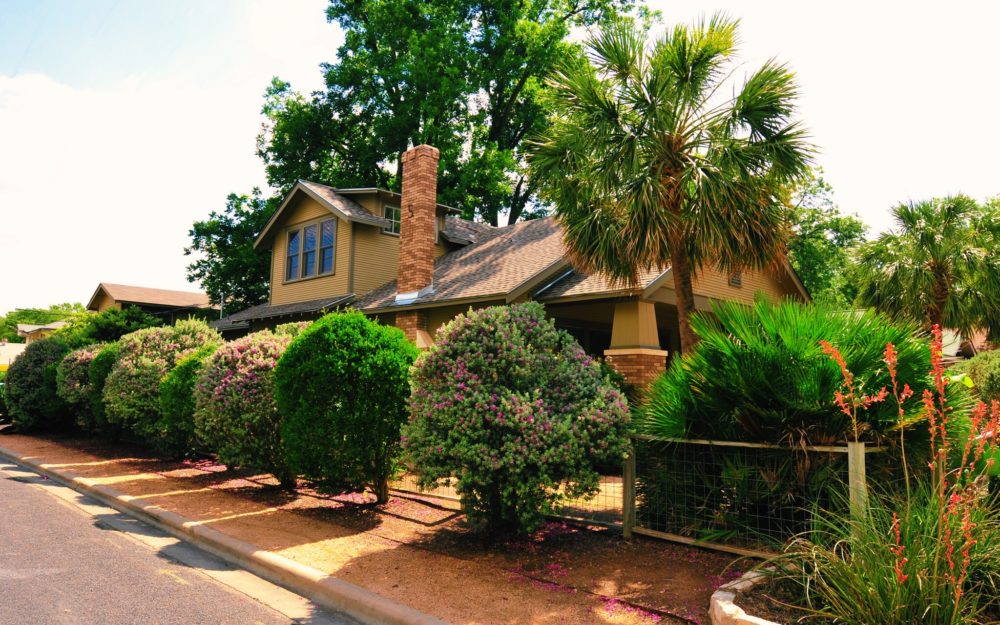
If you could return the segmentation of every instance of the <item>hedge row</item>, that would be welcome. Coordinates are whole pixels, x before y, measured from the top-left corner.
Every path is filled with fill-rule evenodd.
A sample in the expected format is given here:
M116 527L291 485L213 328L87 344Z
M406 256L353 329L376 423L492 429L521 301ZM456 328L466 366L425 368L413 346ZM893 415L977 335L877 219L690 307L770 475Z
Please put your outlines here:
M379 504L388 501L388 483L407 463L427 485L454 476L471 524L488 531L533 529L559 498L596 492L599 466L622 461L628 446L626 402L597 362L590 359L568 334L557 330L537 303L488 309L459 316L439 333L439 344L422 356L401 330L374 322L359 312L333 313L312 324L288 324L227 342L201 321L188 320L169 327L144 328L112 341L75 346L59 335L33 343L13 365L8 376L12 417L23 430L75 427L102 436L139 441L166 455L212 454L228 466L272 473L287 488L301 475L327 491L356 492L369 488ZM73 334L93 338L94 333L77 326Z

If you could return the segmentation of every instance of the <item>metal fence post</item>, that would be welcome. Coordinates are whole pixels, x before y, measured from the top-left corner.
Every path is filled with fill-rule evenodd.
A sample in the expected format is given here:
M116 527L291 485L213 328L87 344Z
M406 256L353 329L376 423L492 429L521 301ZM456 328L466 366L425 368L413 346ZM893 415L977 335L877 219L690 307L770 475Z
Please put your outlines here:
M623 499L622 512L622 529L623 537L627 539L632 538L632 532L635 521L635 476L636 470L635 445L624 462L623 473L623 484L622 493Z
M849 497L851 513L855 518L860 518L866 515L867 505L867 485L865 463L865 442L847 442L848 460L848 475Z

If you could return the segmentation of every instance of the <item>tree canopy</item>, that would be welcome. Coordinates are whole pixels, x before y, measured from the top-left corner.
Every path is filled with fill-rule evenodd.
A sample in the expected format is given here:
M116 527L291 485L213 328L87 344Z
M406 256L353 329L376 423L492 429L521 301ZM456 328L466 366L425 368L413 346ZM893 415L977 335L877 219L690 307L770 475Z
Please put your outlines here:
M864 241L868 226L856 216L842 213L834 202L832 186L824 179L822 169L812 169L796 186L791 201L790 216L793 232L788 244L788 254L790 262L815 301L843 308L850 307L857 295L857 284L852 278L852 253L858 245Z
M206 220L195 222L189 232L192 244L184 250L186 255L194 255L198 258L186 267L189 281L199 281L213 304L223 304L223 314L230 314L267 301L270 265L270 253L255 250L253 244L276 208L277 198L267 201L256 187L250 195L231 194L227 199L225 208L221 213L213 211Z
M861 281L858 302L895 316L915 320L929 329L933 325L957 330L967 337L976 329L987 329L993 341L1000 337L1000 316L997 311L1000 300L1000 207L996 200L981 204L965 195L898 204L893 210L894 227L862 247L858 257Z
M46 308L34 308L16 309L0 317L0 341L6 341L12 343L24 342L25 338L17 335L17 324L27 324L42 325L59 321L70 320L87 312L81 303L62 303L52 305Z
M276 78L266 93L264 111L268 121L258 140L258 152L266 164L269 184L286 191L301 177L337 186L381 186L398 190L401 182L399 156L410 146L428 142L441 150L440 198L443 203L463 208L466 217L477 216L496 226L503 212L510 224L531 213L536 189L523 166L522 145L525 136L540 132L547 123L550 90L543 79L556 65L581 61L579 47L567 39L572 29L605 22L631 10L634 0L446 1L401 0L397 2L331 0L326 17L343 28L346 40L336 52L336 61L322 64L327 88L308 97L294 91L289 83Z
M792 72L773 60L752 72L739 85L731 81L737 47L737 21L718 15L692 26L677 25L650 45L643 31L628 23L611 24L587 43L588 64L562 62L552 78L555 114L552 124L537 141L529 160L566 231L566 244L576 265L618 282L637 283L639 271L670 266L674 278L682 351L688 351L697 340L688 320L694 309L692 273L708 265L728 272L770 265L783 250L788 236L785 187L805 172L812 152L798 123L793 120L797 89Z

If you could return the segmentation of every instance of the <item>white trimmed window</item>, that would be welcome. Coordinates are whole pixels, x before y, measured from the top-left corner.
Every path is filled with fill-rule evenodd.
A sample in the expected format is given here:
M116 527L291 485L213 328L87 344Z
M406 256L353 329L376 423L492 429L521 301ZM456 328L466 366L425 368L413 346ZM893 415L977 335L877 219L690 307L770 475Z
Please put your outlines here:
M390 222L389 226L383 228L383 232L391 234L399 235L400 231L401 211L399 207L385 205L383 211L384 218Z
M288 231L285 273L285 281L291 281L334 273L335 266L336 220L330 219L303 225Z

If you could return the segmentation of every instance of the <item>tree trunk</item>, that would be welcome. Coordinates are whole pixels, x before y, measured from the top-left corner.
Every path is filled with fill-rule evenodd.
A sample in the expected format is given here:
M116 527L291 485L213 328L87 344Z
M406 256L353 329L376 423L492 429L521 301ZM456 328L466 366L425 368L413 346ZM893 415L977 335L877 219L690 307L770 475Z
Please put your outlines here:
M698 341L690 323L690 317L695 310L695 305L692 280L692 270L683 235L677 234L670 236L671 256L671 269L674 281L681 350L681 354L686 354L695 346Z
M379 478L377 482L371 486L376 498L376 505L385 505L389 500L389 489L388 478Z

